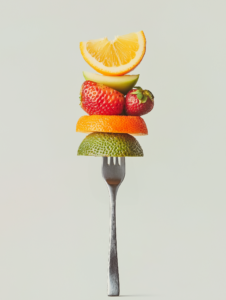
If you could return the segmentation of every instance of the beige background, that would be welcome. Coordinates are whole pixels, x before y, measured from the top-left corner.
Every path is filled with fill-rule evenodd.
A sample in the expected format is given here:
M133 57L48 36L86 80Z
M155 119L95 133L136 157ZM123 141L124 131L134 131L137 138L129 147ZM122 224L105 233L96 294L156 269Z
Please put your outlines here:
M117 208L118 242L121 294L136 299L193 300L226 299L226 243L225 239L226 217L225 177L226 173L225 113L226 109L225 85L226 67L225 12L226 8L225 1L215 0L163 1L131 1L9 0L0 2L0 129L1 133L0 154L0 300L70 300L107 299L106 283L108 244L108 192L101 175L101 158L76 157L77 148L85 135L75 133L76 122L83 112L79 106L79 90L83 81L82 70L92 71L79 52L79 42L106 36L111 39L115 36L141 30L145 32L147 40L147 52L142 62L132 74L141 73L139 85L152 91L156 99L154 111L145 117L149 130L149 136L138 138L145 152L144 158L127 159L127 171L126 178L119 190Z

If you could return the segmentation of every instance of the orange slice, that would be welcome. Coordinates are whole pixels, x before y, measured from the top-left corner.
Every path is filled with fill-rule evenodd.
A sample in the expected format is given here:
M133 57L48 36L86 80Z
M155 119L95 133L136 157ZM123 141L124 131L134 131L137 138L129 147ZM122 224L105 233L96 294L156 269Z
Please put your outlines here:
M118 116L112 115L114 116L106 115L92 115L88 116L82 116L78 121L76 127L76 131L84 133L95 132L119 133L127 133L133 135L147 135L148 133L147 127L145 121L141 117L137 116Z
M118 36L112 41L110 41L106 38L98 39L80 43L80 48L82 55L86 62L98 72L105 75L110 75L115 76L122 75L126 74L135 68L141 61L145 53L146 49L146 40L143 31L139 31L141 32L131 33L126 35Z

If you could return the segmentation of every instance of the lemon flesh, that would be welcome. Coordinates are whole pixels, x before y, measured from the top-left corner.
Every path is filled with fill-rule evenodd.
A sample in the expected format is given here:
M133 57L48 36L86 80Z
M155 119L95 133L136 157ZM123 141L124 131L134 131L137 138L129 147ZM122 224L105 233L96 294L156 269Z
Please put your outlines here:
M107 133L95 132L97 133L92 133L87 136L82 142L79 147L77 154L85 156L118 157L127 157L125 156L134 157L143 157L143 151L138 141L132 136L128 134L114 133Z

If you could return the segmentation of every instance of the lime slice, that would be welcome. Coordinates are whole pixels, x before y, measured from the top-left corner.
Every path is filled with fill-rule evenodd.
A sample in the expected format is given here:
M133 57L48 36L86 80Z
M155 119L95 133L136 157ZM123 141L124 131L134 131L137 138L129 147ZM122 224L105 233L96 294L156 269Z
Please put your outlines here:
M132 136L128 134L114 133L106 133L96 132L88 135L82 142L79 147L77 155L91 156L95 156L118 157L124 157L126 156L139 157L143 156L143 151L140 145L136 139Z

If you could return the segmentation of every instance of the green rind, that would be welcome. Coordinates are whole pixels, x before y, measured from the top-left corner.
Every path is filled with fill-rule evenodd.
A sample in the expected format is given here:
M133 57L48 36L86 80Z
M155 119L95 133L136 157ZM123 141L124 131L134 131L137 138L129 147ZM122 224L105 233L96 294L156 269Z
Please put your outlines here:
M118 91L124 94L125 95L135 86L139 78L139 75L134 75L114 76L109 76L94 74L96 73L86 72L84 70L83 75L86 80L88 80L93 81L99 83L101 83Z
M77 155L89 156L106 157L127 157L125 156L134 157L143 157L143 151L138 141L132 136L128 134L114 133L105 133L97 132L90 134L84 139L80 145L78 150Z

